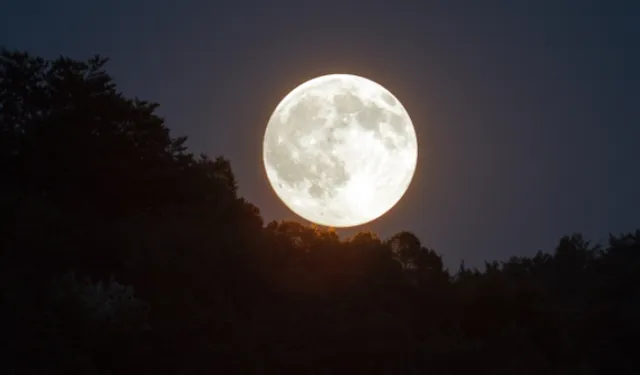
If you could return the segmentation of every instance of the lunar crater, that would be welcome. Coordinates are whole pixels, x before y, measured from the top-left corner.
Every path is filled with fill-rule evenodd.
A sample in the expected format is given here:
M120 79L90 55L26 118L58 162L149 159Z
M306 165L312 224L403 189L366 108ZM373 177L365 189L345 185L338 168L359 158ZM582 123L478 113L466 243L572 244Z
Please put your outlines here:
M333 98L333 102L335 106L336 112L340 114L353 113L360 112L365 107L362 101L350 91L346 91L348 92L336 94Z

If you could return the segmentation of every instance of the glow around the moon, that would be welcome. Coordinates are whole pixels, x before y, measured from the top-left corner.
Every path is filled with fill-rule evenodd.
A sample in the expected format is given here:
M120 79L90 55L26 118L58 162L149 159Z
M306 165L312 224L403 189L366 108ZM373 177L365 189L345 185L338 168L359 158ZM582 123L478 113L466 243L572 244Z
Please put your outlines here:
M350 227L370 222L390 210L404 195L412 179L417 164L417 140L415 130L408 113L396 97L379 84L357 75L334 74L315 78L298 86L279 103L268 122L264 140L263 156L268 180L279 198L296 214L313 223L335 227Z

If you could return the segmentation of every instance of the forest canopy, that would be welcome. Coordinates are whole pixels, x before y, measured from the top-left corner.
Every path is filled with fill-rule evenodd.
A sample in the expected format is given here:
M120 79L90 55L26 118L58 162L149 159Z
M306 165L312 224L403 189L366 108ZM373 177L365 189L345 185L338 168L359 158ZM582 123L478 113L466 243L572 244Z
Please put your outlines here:
M640 232L610 235L607 245L594 245L577 233L560 238L556 248L530 257L514 257L506 261L487 261L483 270L461 266L454 274L445 268L440 255L407 230L384 239L369 231L341 240L334 231L290 221L263 222L258 208L241 197L228 159L191 154L185 145L186 137L174 137L156 110L159 105L124 95L106 70L107 59L97 56L84 61L63 57L48 60L28 53L3 49L0 54L0 257L0 374L239 374L292 373L304 374L369 373L400 374L640 374L633 344L640 334Z

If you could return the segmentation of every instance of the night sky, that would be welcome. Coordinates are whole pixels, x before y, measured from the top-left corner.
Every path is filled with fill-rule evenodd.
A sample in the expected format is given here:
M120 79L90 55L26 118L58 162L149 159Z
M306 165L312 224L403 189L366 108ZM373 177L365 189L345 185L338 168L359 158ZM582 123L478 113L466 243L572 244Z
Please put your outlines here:
M485 259L504 259L512 255L531 255L538 250L552 251L560 236L578 231L595 241L605 240L609 232L632 231L640 225L640 1L443 0L439 1L266 1L158 0L64 1L0 0L0 45L52 58L60 54L84 60L96 52L112 59L107 68L125 94L157 102L174 135L188 135L190 150L230 158L243 196L259 207L265 220L297 218L276 197L266 179L262 162L262 137L269 116L282 97L295 86L315 76L330 73L351 73L368 77L390 89L406 107L416 127L419 144L418 168L410 189L397 206L380 219L356 229L372 229L384 237L405 229L415 232L424 244L443 254L446 265L455 269L460 258L475 266Z

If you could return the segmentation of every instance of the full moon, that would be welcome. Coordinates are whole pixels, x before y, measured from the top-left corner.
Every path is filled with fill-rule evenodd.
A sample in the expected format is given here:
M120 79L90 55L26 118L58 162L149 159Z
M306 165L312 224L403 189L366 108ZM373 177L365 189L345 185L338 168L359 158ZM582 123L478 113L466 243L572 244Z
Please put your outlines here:
M417 137L412 121L406 110L397 98L380 84L359 76L346 74L331 74L312 79L298 86L285 96L275 109L268 122L264 138L263 157L267 177L276 194L290 210L301 217L316 224L333 227L353 227L375 220L391 209L404 195L413 177L417 162Z

